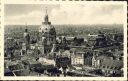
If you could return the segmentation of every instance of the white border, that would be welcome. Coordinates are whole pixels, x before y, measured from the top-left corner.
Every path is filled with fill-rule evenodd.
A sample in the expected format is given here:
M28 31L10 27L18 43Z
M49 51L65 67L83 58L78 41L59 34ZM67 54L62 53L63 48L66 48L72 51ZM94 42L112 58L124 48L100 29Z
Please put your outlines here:
M40 0L30 0L32 1L28 0L1 0L2 2L1 7L2 5L1 14L2 12L1 17L1 27L2 29L0 33L1 33L1 37L0 39L3 39L0 42L2 44L0 44L2 48L0 49L1 55L0 60L1 64L0 62L1 69L0 67L1 71L0 70L1 74L1 79L4 80L127 80L127 2L125 1L48 1L42 0L44 1ZM4 70L4 49L3 51L4 45L4 4L86 4L84 3L91 4L89 3L94 4L123 4L124 6L124 77L39 77L29 76L19 77L21 76L17 77L5 77L3 72Z

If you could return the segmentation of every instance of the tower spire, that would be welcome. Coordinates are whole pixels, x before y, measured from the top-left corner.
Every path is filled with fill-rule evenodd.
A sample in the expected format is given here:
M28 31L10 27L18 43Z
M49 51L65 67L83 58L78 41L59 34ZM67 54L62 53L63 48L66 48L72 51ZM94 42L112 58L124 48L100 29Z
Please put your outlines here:
M44 22L41 23L47 25L50 24L52 23L50 21L49 23L48 11L46 6L45 8L45 15L43 19L44 19Z
M44 20L47 24L49 21L47 10L47 6L46 8Z

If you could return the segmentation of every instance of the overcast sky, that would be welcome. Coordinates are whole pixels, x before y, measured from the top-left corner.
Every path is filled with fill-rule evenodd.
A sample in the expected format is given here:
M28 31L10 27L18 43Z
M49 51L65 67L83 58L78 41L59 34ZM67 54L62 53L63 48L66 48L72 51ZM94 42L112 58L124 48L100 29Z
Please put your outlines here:
M5 7L5 23L8 24L26 24L24 23L31 24L36 24L40 25L43 20L43 19L45 12L46 7L47 7L49 16L49 20L50 20L52 24L122 24L123 22L123 13L124 15L123 9L123 5L119 4L109 4L94 5L88 4L82 5L78 4L72 5L65 4L67 5L53 5L42 4L44 5L36 4L6 4Z

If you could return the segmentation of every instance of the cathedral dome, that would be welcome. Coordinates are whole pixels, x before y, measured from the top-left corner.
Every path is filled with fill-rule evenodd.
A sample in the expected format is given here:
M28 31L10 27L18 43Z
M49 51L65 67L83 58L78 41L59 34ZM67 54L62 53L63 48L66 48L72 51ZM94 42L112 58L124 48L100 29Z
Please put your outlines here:
M49 18L47 13L47 9L46 12L46 13L44 17L44 22L42 22L42 24L39 28L39 32L43 34L46 34L44 33L48 34L47 33L53 35L56 35L56 32L54 26L51 25L51 22L49 22Z
M44 25L46 24L42 25L39 27L39 32L44 33L56 32L55 31L55 30L54 26L50 25Z

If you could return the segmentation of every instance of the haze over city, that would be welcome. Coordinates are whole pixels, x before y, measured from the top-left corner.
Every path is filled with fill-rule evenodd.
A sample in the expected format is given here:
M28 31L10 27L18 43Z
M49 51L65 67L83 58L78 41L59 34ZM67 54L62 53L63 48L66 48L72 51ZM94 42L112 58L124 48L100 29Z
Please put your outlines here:
M47 7L49 16L51 18L48 20L52 21L52 24L122 24L123 22L123 14L124 16L123 9L123 5L119 4L120 5L110 4L106 4L94 5L89 4L81 5L67 5L69 4L64 5L54 4L50 4L50 6L49 6L46 4L45 3L42 7L41 3L40 5L34 4L36 5L31 4L27 5L29 4L12 4L10 5L6 4L5 7L5 23L8 25L24 25L26 23L32 25L41 25L41 23L45 14L46 7Z

